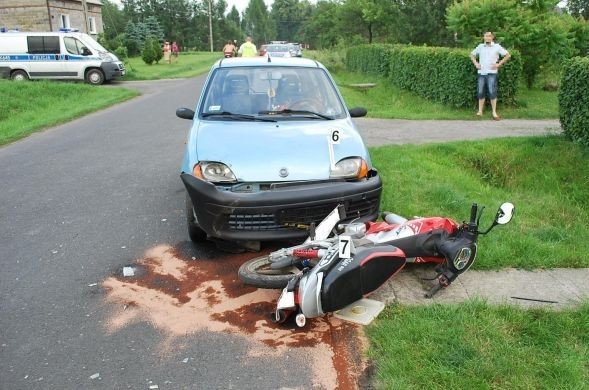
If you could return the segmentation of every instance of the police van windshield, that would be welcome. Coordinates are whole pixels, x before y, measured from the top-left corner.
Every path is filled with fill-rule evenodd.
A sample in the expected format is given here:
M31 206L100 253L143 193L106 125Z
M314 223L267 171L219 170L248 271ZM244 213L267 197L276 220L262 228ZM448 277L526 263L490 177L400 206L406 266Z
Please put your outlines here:
M221 68L216 70L208 84L200 111L201 116L215 120L216 113L220 117L226 113L265 116L271 115L274 120L305 119L337 119L346 117L345 108L331 80L322 68L262 66L251 67L243 67Z
M86 34L81 34L80 38L88 47L93 49L99 52L110 52L91 37Z

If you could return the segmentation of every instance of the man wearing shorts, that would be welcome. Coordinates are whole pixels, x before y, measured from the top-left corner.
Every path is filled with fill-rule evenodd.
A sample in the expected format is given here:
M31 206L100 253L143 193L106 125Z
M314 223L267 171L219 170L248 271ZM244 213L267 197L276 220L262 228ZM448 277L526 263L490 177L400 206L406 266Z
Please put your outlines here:
M510 53L500 45L494 42L494 34L489 31L484 33L484 43L480 44L471 52L470 57L478 72L477 87L478 109L477 116L482 116L485 100L485 88L491 103L493 120L501 120L496 111L497 97L497 86L498 70L510 57ZM500 56L503 58L498 62Z

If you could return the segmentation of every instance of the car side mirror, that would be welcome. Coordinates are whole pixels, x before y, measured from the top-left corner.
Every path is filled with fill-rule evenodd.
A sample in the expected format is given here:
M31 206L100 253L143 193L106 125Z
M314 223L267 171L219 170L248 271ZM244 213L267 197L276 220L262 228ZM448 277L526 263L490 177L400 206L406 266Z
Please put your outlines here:
M195 113L193 110L186 108L178 108L176 111L176 115L178 118L192 120L194 119Z
M506 202L501 205L498 210L495 219L495 223L500 225L504 225L510 222L513 216L515 207L512 203Z
M354 118L357 117L362 117L366 116L367 112L367 111L365 108L361 107L356 107L349 110L350 115Z

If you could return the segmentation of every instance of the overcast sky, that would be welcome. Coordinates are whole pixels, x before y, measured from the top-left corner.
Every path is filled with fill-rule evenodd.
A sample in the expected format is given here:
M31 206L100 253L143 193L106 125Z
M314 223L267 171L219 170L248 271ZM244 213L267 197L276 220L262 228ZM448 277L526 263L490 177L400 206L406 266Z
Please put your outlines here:
M240 13L241 13L245 11L245 9L249 3L249 0L224 0L228 3L227 11L229 11L234 4ZM269 9L271 8L270 7L273 2L273 0L264 0Z

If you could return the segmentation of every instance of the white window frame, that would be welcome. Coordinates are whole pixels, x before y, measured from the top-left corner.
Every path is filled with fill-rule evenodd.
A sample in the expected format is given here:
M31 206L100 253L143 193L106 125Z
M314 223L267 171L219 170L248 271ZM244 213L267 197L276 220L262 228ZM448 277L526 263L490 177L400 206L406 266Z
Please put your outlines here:
M71 28L70 19L69 14L60 14L60 20L61 28Z
M88 17L89 31L89 33L94 34L98 33L97 32L96 29L96 18L94 17Z

